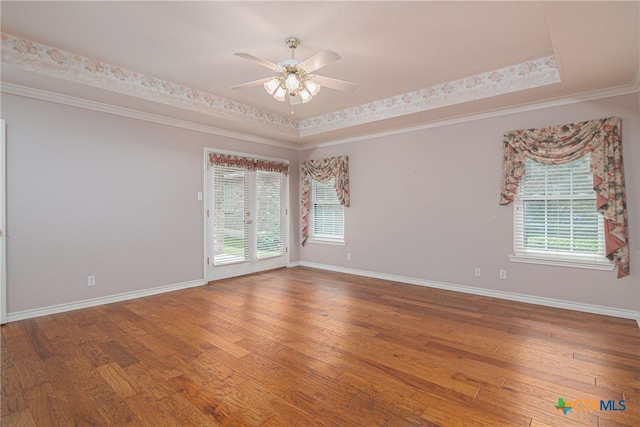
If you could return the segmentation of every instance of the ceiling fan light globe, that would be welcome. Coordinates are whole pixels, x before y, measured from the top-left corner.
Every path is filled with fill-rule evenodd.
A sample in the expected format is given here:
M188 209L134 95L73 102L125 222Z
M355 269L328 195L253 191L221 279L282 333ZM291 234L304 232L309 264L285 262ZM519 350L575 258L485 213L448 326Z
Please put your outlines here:
M312 96L316 96L319 93L321 86L311 80L309 80L305 82L305 86L306 88Z
M300 82L297 77L295 73L289 73L285 81L285 85L289 92L293 92L297 90L300 86Z
M283 101L285 100L285 96L287 92L284 88L280 87L278 87L273 95L275 99L279 101Z
M311 100L313 97L310 92L306 89L304 89L299 92L299 96L301 99L303 104Z
M303 102L300 96L296 96L298 95L295 93L290 93L289 96L289 101L291 105L298 105L303 103Z
M264 84L264 89L265 87L266 92L272 95L280 85L280 81L276 78L273 78Z

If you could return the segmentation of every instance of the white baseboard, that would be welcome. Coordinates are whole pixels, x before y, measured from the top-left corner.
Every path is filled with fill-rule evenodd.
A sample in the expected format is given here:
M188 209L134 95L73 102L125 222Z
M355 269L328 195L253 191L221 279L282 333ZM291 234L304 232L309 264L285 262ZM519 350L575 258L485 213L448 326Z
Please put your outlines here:
M303 261L296 261L288 263L287 268L301 266L326 270L416 285L496 298L564 309L573 310L622 318L635 319L640 329L640 312L579 303L507 292L490 290L446 283L408 277L348 268ZM91 307L179 290L204 285L209 282L203 279L182 283L92 299L7 314L7 322L15 321Z
M197 280L137 291L96 298L75 302L62 304L41 308L11 313L7 313L7 322L15 321L64 312L91 307L143 297L194 287L203 285L209 282L203 279Z
M299 261L297 265L301 266L326 270L404 283L458 292L532 304L565 309L629 319L635 319L640 329L640 312L601 306L527 295L479 288L433 281L389 274L341 267L304 261Z

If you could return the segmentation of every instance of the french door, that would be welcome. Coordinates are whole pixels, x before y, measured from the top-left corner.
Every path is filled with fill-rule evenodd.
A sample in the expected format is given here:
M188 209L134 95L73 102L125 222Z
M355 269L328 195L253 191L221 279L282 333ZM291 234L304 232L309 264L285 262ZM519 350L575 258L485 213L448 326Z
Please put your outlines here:
M288 226L287 191L287 176L281 171L256 170L226 165L209 164L207 170L208 180L207 215L208 241L207 280L213 280L236 276L286 266L288 257L287 230Z

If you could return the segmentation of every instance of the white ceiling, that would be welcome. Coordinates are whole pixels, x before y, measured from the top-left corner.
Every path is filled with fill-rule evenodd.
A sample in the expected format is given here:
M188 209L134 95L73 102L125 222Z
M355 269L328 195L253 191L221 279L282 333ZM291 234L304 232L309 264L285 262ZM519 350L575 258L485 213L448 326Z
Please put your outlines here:
M638 91L640 42L639 30L640 14L639 1L571 2L536 1L526 2L387 1L317 2L244 1L157 2L153 1L61 2L4 1L0 2L2 33L26 39L50 53L49 47L133 72L217 97L219 109L200 107L146 93L139 86L106 84L84 69L67 70L68 64L51 64L25 52L22 57L4 36L2 79L6 86L21 85L156 114L223 129L296 144L334 140L486 112L607 91ZM289 104L277 102L259 86L239 91L229 89L234 85L272 75L268 69L233 55L243 51L276 63L290 55L284 39L294 35L302 40L295 57L303 60L326 48L339 53L342 59L316 72L321 75L356 82L359 89L349 94L325 88L310 103L295 107L292 116ZM522 64L540 64L541 60L554 65L559 81L533 70L526 83L518 80ZM511 75L510 85L491 83L490 73L496 70ZM431 88L441 95L414 103L404 100L422 96ZM490 84L465 91L473 77ZM448 96L443 90L445 83L452 83L456 92ZM225 114L225 108L234 108L235 115Z

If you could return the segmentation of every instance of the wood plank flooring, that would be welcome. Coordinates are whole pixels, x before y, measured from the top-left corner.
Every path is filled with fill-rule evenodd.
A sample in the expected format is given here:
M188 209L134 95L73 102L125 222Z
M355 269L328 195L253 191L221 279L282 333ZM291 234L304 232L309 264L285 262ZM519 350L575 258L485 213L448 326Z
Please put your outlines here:
M635 321L518 303L299 267L214 282L205 286L103 306L10 323L1 327L2 395L2 426L487 426L640 426L640 331ZM574 406L566 415L556 407L560 398Z

